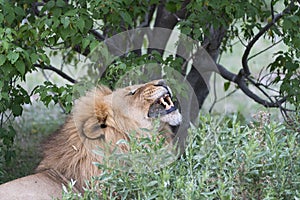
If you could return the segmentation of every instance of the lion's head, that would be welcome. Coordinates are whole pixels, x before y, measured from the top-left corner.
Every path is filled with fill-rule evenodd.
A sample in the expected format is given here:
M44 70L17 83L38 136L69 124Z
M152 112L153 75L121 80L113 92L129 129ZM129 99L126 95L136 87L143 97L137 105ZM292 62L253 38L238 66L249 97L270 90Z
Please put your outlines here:
M169 88L164 80L157 80L145 84L139 85L135 85L127 87L122 89L118 89L105 99L111 104L111 108L115 111L122 111L122 114L131 119L134 120L142 126L148 125L151 126L152 119L159 117L161 121L169 124L174 126L179 125L182 119L181 114L179 113L177 108L172 101L172 93L170 88Z
M83 186L84 180L88 179L92 176L99 174L99 169L92 162L101 162L102 158L94 154L92 150L98 147L102 148L108 144L114 147L117 142L121 140L129 140L128 134L135 131L136 137L145 137L149 132L143 130L152 130L154 121L159 121L159 125L158 132L162 131L168 142L171 143L173 135L169 125L175 126L180 124L182 120L182 116L172 101L172 92L164 80L158 80L143 84L130 86L112 91L106 87L101 86L96 88L77 100L70 116L60 130L49 139L45 145L44 158L38 167L38 171L42 171L48 169L54 169L70 180L70 179L77 180L79 187ZM126 146L121 145L120 148L126 151Z
M110 137L111 131L120 133L120 136L131 131L141 132L141 128L146 129L152 129L152 124L154 119L159 118L161 122L161 129L167 124L174 126L179 125L182 119L181 115L172 101L172 93L164 80L157 80L145 84L129 86L112 92L108 89L103 87L97 88L86 95L77 101L74 108L73 115L74 120L77 127L81 133L81 136L86 137L89 139L102 138L107 142L113 139Z

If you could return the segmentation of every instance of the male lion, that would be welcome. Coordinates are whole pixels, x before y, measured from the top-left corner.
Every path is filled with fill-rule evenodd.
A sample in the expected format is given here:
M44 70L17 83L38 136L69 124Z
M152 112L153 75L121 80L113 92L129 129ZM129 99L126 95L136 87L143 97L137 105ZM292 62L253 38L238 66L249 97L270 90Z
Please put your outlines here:
M126 145L117 143L120 140L129 140L128 133L134 131L137 137L144 137L146 134L145 129L152 129L154 118L159 118L159 131L164 131L164 136L170 144L173 136L169 125L175 126L180 124L182 120L182 116L174 105L171 99L171 91L164 80L158 80L143 84L130 86L122 89L118 89L113 92L105 86L98 87L76 101L71 115L67 118L65 123L57 132L52 135L47 143L44 147L44 156L37 169L37 173L0 185L0 199L23 199L42 199L61 198L62 192L62 184L67 184L71 179L76 180L76 185L75 190L82 192L85 181L100 173L99 169L92 162L101 162L103 158L92 151L98 147L106 148L107 143L112 148L118 147L125 153L127 149Z

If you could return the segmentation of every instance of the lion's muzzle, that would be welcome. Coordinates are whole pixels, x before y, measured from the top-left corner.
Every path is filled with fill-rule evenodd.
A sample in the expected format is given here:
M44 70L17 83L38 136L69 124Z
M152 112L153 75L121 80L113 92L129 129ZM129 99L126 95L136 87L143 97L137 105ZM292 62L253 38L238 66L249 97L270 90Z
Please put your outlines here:
M160 85L156 85L157 89L157 91L161 91L159 96L150 107L148 113L148 117L153 118L160 118L162 122L163 121L170 124L171 125L175 126L180 124L182 120L182 117L178 110L178 108L176 104L172 101L172 93L169 87Z

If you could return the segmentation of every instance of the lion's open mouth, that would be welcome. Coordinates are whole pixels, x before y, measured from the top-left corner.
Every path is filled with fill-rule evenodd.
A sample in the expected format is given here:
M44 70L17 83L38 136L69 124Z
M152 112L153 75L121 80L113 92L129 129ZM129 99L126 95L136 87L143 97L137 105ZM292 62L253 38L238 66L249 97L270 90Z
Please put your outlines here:
M157 118L155 117L166 115L176 110L177 110L177 108L174 104L169 93L166 93L155 101L150 107L148 113L148 117L153 118Z

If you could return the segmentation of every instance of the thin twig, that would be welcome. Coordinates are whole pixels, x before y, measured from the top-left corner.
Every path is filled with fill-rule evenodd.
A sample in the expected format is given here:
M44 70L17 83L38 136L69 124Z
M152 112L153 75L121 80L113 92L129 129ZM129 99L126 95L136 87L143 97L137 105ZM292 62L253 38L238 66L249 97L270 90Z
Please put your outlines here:
M279 91L275 89L269 87L269 85L267 85L260 83L256 83L256 85L261 86L270 91L277 93L279 93Z
M274 18L274 9L273 2L275 1L271 0L270 5L271 13L272 17L272 21Z
M42 73L43 77L47 80L45 81L49 81L49 76L44 72L46 71L42 70Z
M248 46L243 42L242 38L239 37L241 36L237 35L237 37L241 44L245 47Z
M268 47L251 56L248 58L248 61L261 54L272 48L278 44L283 41L283 38L278 41L274 43Z
M256 102L266 107L281 107L281 104L285 102L286 100L286 98L281 98L283 99L275 101L269 99L270 101L263 99L250 90L249 87L246 82L245 79L244 75L239 73L238 75L235 74L229 71L223 66L219 64L216 64L218 69L218 73L225 79L230 81L236 83L239 87L244 93L245 94ZM252 82L250 83L257 87L254 82ZM270 98L269 95L268 98Z
M237 89L235 89L233 90L223 97L219 99L216 103L217 103L227 98L239 90Z
M270 102L274 103L273 99L261 88L260 88L258 84L254 82L251 78L247 76L246 79L253 85L263 94L268 98Z

